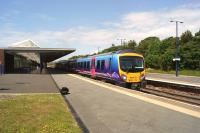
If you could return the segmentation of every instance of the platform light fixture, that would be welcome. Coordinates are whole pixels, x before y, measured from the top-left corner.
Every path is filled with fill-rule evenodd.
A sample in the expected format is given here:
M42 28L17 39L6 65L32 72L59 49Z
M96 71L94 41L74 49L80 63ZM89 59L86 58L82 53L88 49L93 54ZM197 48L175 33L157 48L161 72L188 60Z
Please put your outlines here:
M179 43L178 34L178 23L184 23L182 21L172 20L169 22L175 22L176 24L176 57L173 59L176 63L176 77L178 77L179 73L179 63L180 59L178 54L179 46L178 41Z
M127 39L123 38L120 38L116 40L120 40L121 44L122 45L125 41Z

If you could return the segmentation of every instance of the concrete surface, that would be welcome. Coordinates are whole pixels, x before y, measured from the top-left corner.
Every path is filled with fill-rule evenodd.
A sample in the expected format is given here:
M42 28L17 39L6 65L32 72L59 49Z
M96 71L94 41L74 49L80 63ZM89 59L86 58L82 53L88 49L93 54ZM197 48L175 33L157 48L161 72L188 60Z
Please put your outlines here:
M162 133L195 133L200 131L200 118L195 117L166 108L153 104L122 94L107 89L71 76L66 74L52 74L53 77L59 87L65 86L69 88L70 94L65 96L73 107L86 126L90 132L95 133Z
M54 82L51 77L51 75L47 74L4 74L6 75L0 76L0 93L57 93L58 91L58 90Z
M183 84L187 85L191 85L200 87L200 77L192 76L187 76L179 75L177 78L175 75L171 74L166 74L152 73L148 73L146 79L149 80L163 81L167 82Z

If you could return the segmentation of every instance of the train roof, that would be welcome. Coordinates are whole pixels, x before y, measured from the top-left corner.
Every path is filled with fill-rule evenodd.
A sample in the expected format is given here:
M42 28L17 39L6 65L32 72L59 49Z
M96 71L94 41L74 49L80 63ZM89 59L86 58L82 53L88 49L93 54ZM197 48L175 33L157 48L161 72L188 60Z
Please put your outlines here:
M100 54L89 56L88 57L102 56L107 55L116 54L129 53L137 53L130 49L126 49L124 50L120 50L106 53ZM138 52L137 54L139 54ZM140 53L140 55L141 55L141 54ZM87 58L87 57L86 56L86 58Z
M115 54L129 53L135 53L140 55L142 54L137 53L130 49L126 49L124 50L120 50L106 53L93 55L85 57L77 58L77 60L80 59L90 58L99 56L103 56Z

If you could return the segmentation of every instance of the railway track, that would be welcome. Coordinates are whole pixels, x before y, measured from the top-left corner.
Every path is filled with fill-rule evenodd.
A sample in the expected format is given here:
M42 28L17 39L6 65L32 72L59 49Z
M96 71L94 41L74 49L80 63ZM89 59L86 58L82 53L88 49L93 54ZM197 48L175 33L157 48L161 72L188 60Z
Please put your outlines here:
M185 102L197 105L200 105L200 89L196 87L181 85L176 85L168 83L159 82L155 81L147 81L147 85L146 88L142 88L141 91L152 94L169 98Z
M165 83L157 81L148 81L147 79L147 84L146 88L142 88L141 90L142 92L151 94L159 96L168 98L177 100L188 103L200 106L200 88L194 86L190 86L177 84ZM99 80L99 82L105 82L105 80ZM120 86L121 87L125 88L124 87L124 86ZM111 84L114 86L117 86L116 85L115 85Z

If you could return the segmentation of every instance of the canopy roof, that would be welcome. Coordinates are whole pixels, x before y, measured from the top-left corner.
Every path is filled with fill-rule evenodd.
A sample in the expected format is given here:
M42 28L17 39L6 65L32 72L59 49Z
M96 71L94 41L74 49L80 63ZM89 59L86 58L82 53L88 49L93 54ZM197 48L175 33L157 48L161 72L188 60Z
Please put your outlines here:
M18 43L14 43L17 45L12 45L11 47L5 48L4 49L5 52L11 54L16 54L24 56L29 59L34 60L38 62L40 60L40 56L42 58L43 62L50 62L55 60L59 58L69 54L75 51L75 49L67 48L41 48L32 41L30 40L26 40Z

